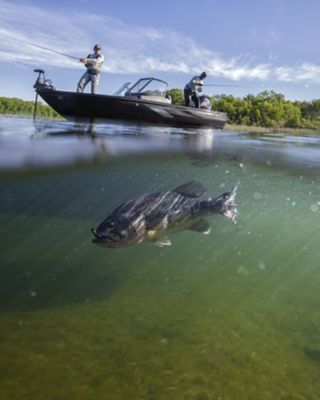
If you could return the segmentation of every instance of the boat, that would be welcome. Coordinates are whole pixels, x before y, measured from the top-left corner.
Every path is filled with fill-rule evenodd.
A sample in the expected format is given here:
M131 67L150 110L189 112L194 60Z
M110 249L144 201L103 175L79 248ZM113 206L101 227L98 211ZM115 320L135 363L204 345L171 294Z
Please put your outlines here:
M79 122L104 122L112 120L131 121L150 124L183 127L209 127L223 130L228 114L211 110L211 103L208 97L200 96L200 108L189 107L172 104L168 91L168 82L152 77L140 79L130 86L130 82L126 83L112 95L81 93L58 90L53 86L51 81L45 78L44 70L37 69L38 77L34 85L36 93L35 112L38 95L59 114L67 120Z

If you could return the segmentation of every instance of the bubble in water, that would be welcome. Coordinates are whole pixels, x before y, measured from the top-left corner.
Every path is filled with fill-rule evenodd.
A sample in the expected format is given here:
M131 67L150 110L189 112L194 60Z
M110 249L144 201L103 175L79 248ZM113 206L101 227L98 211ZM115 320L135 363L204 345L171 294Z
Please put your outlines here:
M253 196L255 200L259 200L263 197L261 193L257 192L256 191L253 195Z
M311 211L313 212L317 212L319 210L319 206L316 204L312 204L310 208Z
M259 270L264 271L266 268L266 266L264 262L260 261L258 263L258 268Z

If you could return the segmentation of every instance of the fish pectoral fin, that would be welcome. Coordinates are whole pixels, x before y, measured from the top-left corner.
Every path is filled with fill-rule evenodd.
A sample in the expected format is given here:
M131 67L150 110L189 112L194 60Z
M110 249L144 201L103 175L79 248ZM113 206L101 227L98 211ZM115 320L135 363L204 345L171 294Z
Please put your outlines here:
M171 246L172 243L171 243L170 239L164 236L163 237L159 237L155 238L151 241L155 246L162 247L167 246Z
M210 225L207 221L203 220L201 220L192 225L188 228L189 230L194 231L201 233L205 235L209 234L211 230L211 226Z
M179 186L172 191L187 197L193 198L197 198L202 196L203 194L207 192L207 190L205 186L200 182L194 180Z

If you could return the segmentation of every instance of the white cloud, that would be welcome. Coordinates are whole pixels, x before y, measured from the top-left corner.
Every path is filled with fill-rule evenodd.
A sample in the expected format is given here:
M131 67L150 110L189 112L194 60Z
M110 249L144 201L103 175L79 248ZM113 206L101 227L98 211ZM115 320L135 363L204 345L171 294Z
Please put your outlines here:
M320 83L320 65L317 65L308 63L304 63L295 67L282 66L275 69L275 74L280 81L291 82L303 82L308 83L312 82L316 83Z
M274 79L287 82L296 81L307 83L314 82L320 82L320 66L307 63L295 66L284 66L271 64L279 60L269 58L267 63L257 63L248 55L226 59L221 55L207 48L202 47L191 38L171 30L159 30L152 28L143 28L132 25L128 26L119 20L105 15L99 15L77 12L63 13L57 10L49 12L43 9L23 3L14 3L0 0L0 52L1 62L14 63L21 63L34 66L49 66L65 68L84 68L81 64L76 61L21 42L28 42L74 56L81 57L91 50L92 46L97 42L101 43L106 59L104 70L110 73L135 73L172 72L193 74L204 70L208 72L210 76L234 80L247 79L265 81L269 79ZM271 32L268 39L276 40L275 34Z

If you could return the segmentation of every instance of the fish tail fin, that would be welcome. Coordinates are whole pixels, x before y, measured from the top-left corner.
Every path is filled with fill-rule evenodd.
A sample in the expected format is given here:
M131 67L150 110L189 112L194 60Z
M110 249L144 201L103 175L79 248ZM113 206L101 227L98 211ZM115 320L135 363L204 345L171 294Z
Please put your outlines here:
M237 192L238 187L240 182L238 182L235 186L231 188L231 190L220 195L220 196L213 200L213 205L214 211L220 213L226 217L226 218L231 219L234 224L238 223L237 222L238 212L237 206L235 202L235 199Z

